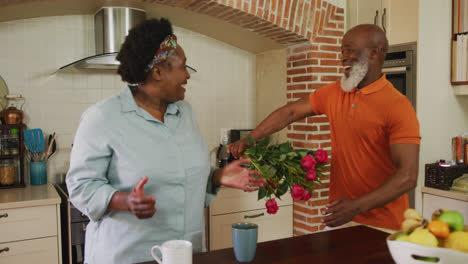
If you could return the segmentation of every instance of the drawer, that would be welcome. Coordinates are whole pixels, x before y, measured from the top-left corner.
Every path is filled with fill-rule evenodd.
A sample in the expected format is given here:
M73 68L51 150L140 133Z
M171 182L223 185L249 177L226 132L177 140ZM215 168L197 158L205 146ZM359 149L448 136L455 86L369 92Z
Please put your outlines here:
M71 226L71 244L74 245L83 245L85 241L85 233L87 225L90 222L82 222L78 223L72 223Z
M8 209L0 210L0 215L4 215L7 214L8 216L0 218L0 243L14 241L52 236L57 236L57 210L55 205L51 205L47 206L42 206L12 209Z
M25 263L51 264L55 264L59 263L58 246L57 236L44 238L28 240L13 242L4 243L0 243L0 250L3 249L8 248L8 251L4 251L0 253L0 264Z
M293 236L293 206L291 205L279 207L277 214L272 215L266 214L266 209L262 210L258 210L213 216L210 219L210 250L214 250L232 247L232 242L231 225L238 222L248 222L257 224L259 229L258 232L258 242L262 242L267 241L285 238ZM256 215L261 215L254 218L249 218L252 216L258 216Z
M85 222L89 221L89 218L84 214L80 212L77 208L73 207L71 207L70 210L71 221L72 223L79 222Z
M222 187L218 193L216 197L210 206L210 212L212 215L216 215L236 212L254 210L265 209L265 199L257 200L258 192L245 192L242 190L234 189L232 188ZM282 200L276 199L278 206L292 205L293 203L292 199L289 193L282 196Z

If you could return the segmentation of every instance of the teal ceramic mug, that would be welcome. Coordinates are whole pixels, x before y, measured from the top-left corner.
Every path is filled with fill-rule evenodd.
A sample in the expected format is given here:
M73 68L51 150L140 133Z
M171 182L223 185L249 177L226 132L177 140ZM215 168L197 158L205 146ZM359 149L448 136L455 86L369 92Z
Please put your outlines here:
M236 260L239 262L250 262L254 259L256 251L258 235L258 225L251 223L236 223L232 225L232 239Z
M46 184L47 182L47 162L43 161L45 162L30 162L30 184L33 185L37 185Z

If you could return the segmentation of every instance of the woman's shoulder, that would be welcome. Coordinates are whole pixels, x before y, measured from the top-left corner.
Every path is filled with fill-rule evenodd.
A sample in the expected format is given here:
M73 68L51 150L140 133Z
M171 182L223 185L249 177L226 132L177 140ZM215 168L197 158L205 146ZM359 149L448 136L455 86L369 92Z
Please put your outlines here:
M90 106L83 112L82 117L83 118L91 118L97 121L102 121L107 119L113 115L120 113L121 108L121 104L119 99L118 96L113 96L108 98L101 100L94 104Z

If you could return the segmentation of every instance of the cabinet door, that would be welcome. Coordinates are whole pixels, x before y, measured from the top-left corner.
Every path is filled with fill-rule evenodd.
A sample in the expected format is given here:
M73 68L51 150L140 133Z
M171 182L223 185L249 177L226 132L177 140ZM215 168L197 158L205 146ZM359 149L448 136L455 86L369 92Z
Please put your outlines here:
M0 218L0 243L4 242L50 236L57 236L57 210L55 205L50 205L46 206L42 206L0 210L0 214L5 214L9 216Z
M359 24L373 24L375 23L380 26L381 24L381 20L383 8L383 4L382 0L347 0L347 30Z
M239 222L246 222L258 224L258 242L268 241L290 237L293 235L293 205L281 206L276 214L272 215L267 214L265 209L221 215L213 216L210 219L210 250L214 250L233 247L231 229L232 224ZM254 218L249 218L253 216L258 216Z
M418 32L419 0L386 0L384 6L387 10L387 14L385 19L387 23L386 30L387 28L387 37L390 45L417 41L418 37Z
M58 247L57 238L56 236L52 237L37 239L28 240L13 242L9 242L0 244L0 249L4 249L8 248L8 251L4 251L0 253L0 264L25 263L52 264L59 263Z
M438 209L445 209L456 210L461 213L465 217L463 218L468 219L468 201L457 200L431 194L423 193L423 217L430 220L434 211Z
M245 192L242 190L235 189L226 187L222 187L218 193L215 199L210 206L210 214L214 215L245 211L260 209L265 208L265 200L257 200L258 192ZM294 204L291 197L288 192L287 194L283 195L281 200L277 199L278 206L289 205Z

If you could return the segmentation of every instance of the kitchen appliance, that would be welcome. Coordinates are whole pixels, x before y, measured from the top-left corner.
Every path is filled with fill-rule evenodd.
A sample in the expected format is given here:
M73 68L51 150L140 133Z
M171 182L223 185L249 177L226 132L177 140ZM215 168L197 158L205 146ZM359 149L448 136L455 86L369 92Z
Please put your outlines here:
M382 72L386 74L387 79L393 84L396 89L406 96L416 111L416 64L417 60L416 47L416 42L392 45L389 48L383 65Z
M85 239L85 234L87 225L89 222L89 218L72 205L70 201L67 188L65 183L58 183L54 185L61 198L60 211L61 227L62 237L61 235L62 243L62 263L67 263L74 264L83 263L84 259Z
M417 48L415 41L410 43L407 43L392 45L389 48L383 65L382 72L386 74L386 78L393 84L395 88L408 98L416 112L416 68L417 56L416 52ZM415 204L415 192L413 188L408 194L409 204L410 208L414 208Z
M228 144L235 142L248 136L248 133L252 131L252 129L221 129L221 133L220 144L217 151L217 165L220 169L226 165L231 162L235 159L229 152L228 154Z
M96 55L84 58L61 67L58 71L74 66L75 68L86 69L118 69L119 63L115 58L121 47L129 30L136 25L144 21L146 17L146 13L144 10L126 7L103 7L97 11L94 17L95 43L95 47Z

